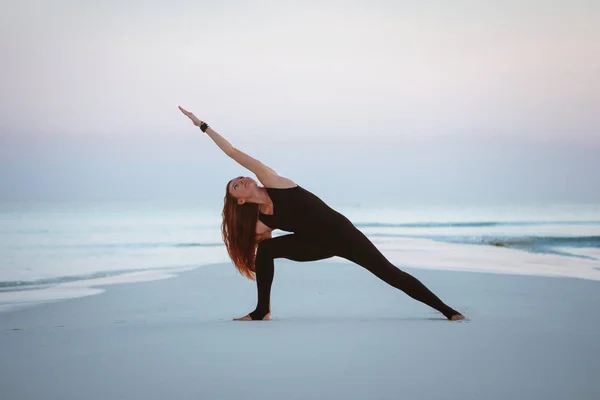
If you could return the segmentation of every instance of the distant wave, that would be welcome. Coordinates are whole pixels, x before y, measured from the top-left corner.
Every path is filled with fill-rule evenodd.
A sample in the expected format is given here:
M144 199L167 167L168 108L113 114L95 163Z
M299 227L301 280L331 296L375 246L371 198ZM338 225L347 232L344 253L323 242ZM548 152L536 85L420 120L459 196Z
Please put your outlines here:
M224 243L220 242L215 242L217 243L182 243L174 244L173 247L217 247L224 246Z
M482 244L500 246L538 246L542 245L556 247L556 246L577 247L600 247L600 236L583 236L565 237L543 236L511 237L483 236L450 236L428 235L394 234L378 233L373 233L368 236L383 237L406 237L425 238L455 243L472 244Z
M428 228L437 227L441 228L460 227L483 227L506 226L532 226L555 225L573 225L577 226L596 225L600 225L600 221L484 221L482 222L429 222L407 223L388 223L372 222L354 223L354 225L360 228L382 227L401 228Z
M447 222L437 222L433 221L425 222L399 223L378 222L374 221L370 222L353 222L356 227L363 228L375 228L379 227L402 228L440 228L473 227L518 226L545 226L549 225L568 226L589 226L600 225L600 220L578 220L566 221L495 221ZM5 234L53 234L58 231L48 229L0 229L0 233ZM182 243L179 247L192 246L210 246L216 244L206 243L196 243L190 244ZM172 246L174 244L161 244L155 244L156 247ZM210 229L219 230L216 224L215 227L202 227L203 230ZM140 244L143 245L152 246L152 244ZM199 228L193 226L194 231Z
M554 248L559 247L600 248L600 236L581 236L567 237L545 236L509 237L485 236L449 236L427 235L394 234L375 233L367 235L374 237L395 237L418 238L427 239L450 243L465 244L490 245L494 246L511 248L538 253L544 253L562 255L587 259L597 260L598 258L590 256L571 253L563 250L558 250Z
M174 248L197 247L217 247L224 246L223 242L204 243L176 243L154 242L150 242L146 243L115 243L93 244L67 244L45 245L13 246L6 246L6 248L15 249L80 249L84 250L95 249L137 249L160 248Z

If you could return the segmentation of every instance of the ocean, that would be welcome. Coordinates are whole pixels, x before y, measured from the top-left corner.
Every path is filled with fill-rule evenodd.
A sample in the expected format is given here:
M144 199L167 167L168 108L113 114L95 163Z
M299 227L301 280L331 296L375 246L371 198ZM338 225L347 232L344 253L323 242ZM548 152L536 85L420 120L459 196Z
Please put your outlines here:
M180 272L206 265L229 262L220 234L220 204L211 209L188 203L112 202L0 202L0 312L47 301L78 297L103 292L95 286L168 278ZM558 276L600 280L600 204L512 204L500 206L418 206L397 208L372 206L334 207L345 215L374 242L389 259L399 267L443 269L514 274ZM275 231L274 236L287 232Z

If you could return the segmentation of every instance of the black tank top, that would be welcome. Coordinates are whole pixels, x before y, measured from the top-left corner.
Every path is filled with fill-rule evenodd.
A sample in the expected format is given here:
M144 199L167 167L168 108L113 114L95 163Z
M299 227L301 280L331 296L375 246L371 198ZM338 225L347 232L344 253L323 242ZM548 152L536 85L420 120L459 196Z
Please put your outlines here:
M316 195L298 185L291 188L265 188L273 203L273 215L264 214L259 212L258 219L272 229L279 229L290 232L312 234L325 231L326 232L346 228L351 222L344 216L330 207Z

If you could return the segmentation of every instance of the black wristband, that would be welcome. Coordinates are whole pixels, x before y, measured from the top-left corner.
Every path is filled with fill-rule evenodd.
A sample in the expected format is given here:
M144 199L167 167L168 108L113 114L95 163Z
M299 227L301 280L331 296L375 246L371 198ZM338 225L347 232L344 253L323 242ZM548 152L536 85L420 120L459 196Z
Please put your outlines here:
M201 126L200 124L200 128L203 132L207 132L206 131L209 126L206 122L202 122Z

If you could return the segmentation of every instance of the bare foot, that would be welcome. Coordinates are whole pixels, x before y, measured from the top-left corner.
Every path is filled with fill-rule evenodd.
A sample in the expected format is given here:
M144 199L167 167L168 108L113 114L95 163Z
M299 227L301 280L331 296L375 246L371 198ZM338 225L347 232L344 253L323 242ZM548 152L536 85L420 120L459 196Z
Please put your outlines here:
M235 318L232 320L237 321L251 321L252 319L250 315L249 314L245 316L240 318ZM263 319L261 320L266 321L267 321L271 319L270 317L270 313L267 313Z
M456 314L452 316L450 320L454 321L463 320L468 320L464 315L460 314Z

